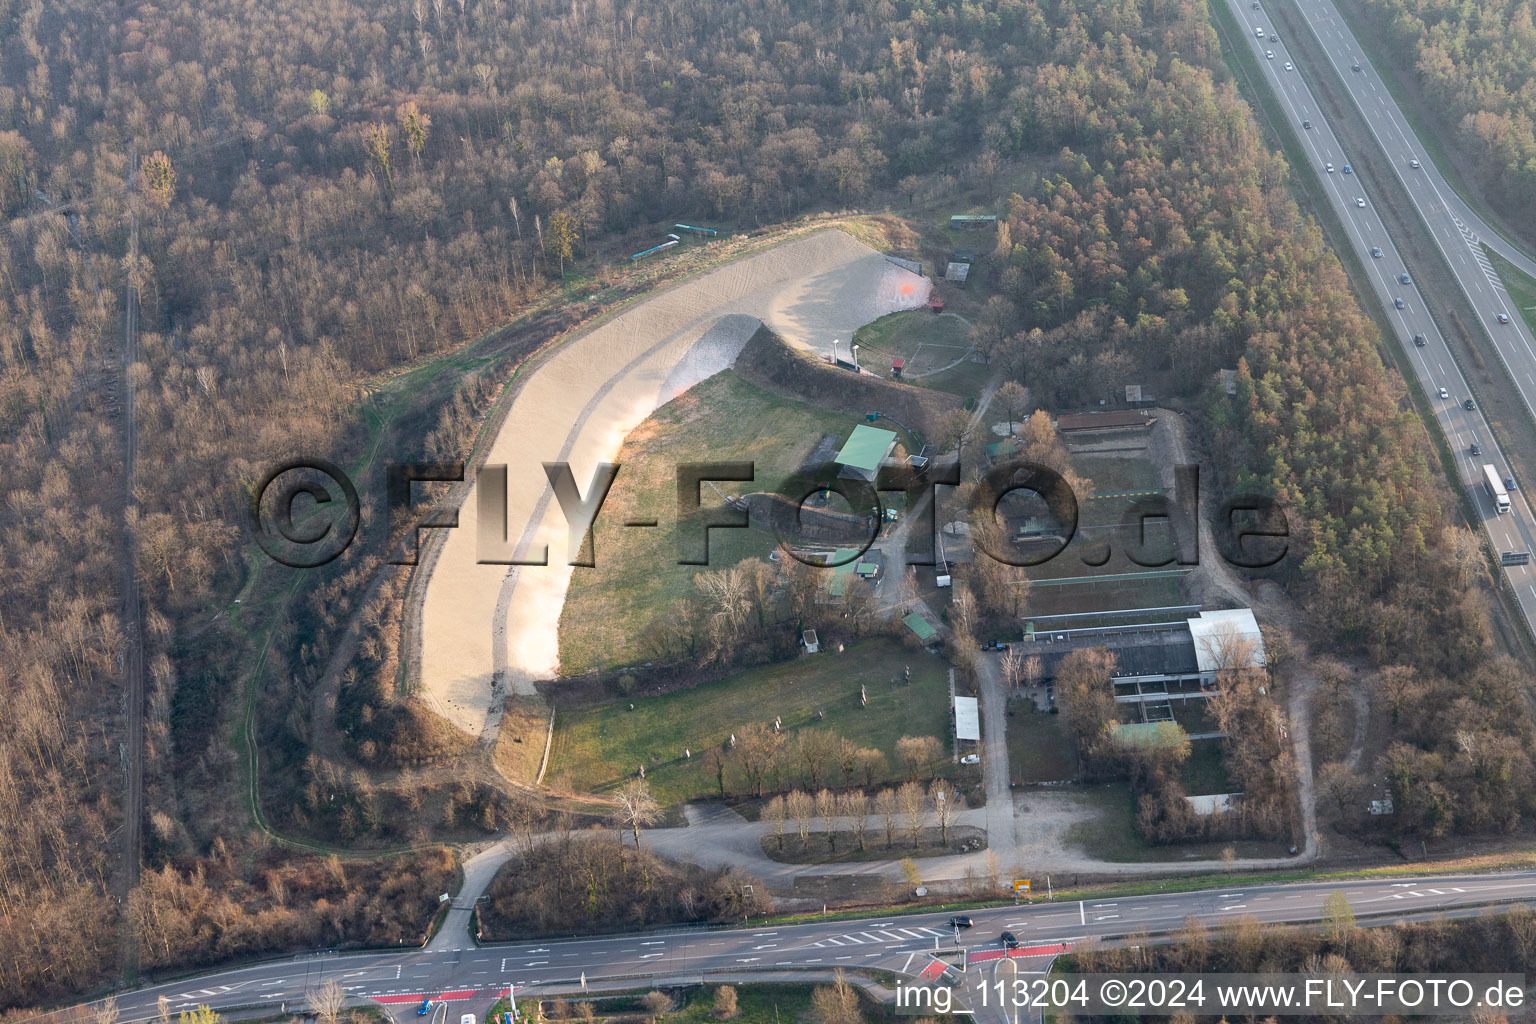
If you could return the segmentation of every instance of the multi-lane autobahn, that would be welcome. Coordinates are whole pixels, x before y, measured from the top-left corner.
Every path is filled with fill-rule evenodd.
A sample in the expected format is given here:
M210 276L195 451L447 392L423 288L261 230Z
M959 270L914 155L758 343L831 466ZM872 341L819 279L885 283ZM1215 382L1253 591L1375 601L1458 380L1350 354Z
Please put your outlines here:
M150 986L117 995L120 1024L154 1019L161 996L175 1013L203 1003L217 1009L286 1004L289 1011L303 1006L307 992L334 980L353 1003L380 1003L399 1018L413 1017L423 1000L452 1003L451 1013L482 1013L514 985L519 993L578 991L583 983L594 989L620 983L634 987L711 976L719 978L806 969L875 968L911 977L938 975L930 952L964 947L968 983L990 971L1004 955L998 937L1006 929L1020 942L1016 955L1035 957L1065 949L1084 938L1170 933L1192 916L1214 927L1249 915L1264 923L1319 921L1328 895L1342 891L1360 920L1461 913L1499 903L1536 900L1536 872L1396 879L1309 882L999 907L968 912L974 927L952 928L949 913L892 914L664 934L645 934L477 947L466 938L463 948L346 955L303 956Z
M1333 67L1303 69L1278 35L1264 4L1281 0L1227 0L1253 52L1315 171L1353 249L1366 270L1369 286L1382 304L1454 454L1463 486L1468 488L1493 545L1499 552L1531 552L1536 541L1536 516L1517 482L1508 514L1499 515L1482 483L1484 465L1493 465L1499 477L1511 477L1510 465L1482 414L1469 385L1417 289L1414 270L1401 255L1376 210L1375 200L1351 171L1351 156L1330 127L1306 82L1305 74L1336 74L1341 77L1389 156L1403 187L1419 211L1457 280L1487 331L1526 404L1536 416L1536 343L1478 245L1467 210L1438 174L1328 0L1298 0L1298 6L1328 50ZM1528 622L1536 629L1536 565L1516 565L1504 569Z

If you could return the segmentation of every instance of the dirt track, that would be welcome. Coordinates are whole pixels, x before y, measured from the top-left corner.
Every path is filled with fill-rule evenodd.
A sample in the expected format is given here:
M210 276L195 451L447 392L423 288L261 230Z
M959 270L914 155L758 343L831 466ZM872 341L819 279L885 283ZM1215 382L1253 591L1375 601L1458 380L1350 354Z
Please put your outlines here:
M545 478L541 462L567 461L584 494L596 463L614 457L625 435L661 405L704 378L728 367L761 321L796 348L825 354L835 337L846 343L856 328L887 313L926 303L930 283L887 262L881 255L841 231L829 230L783 244L667 289L569 341L525 379L485 462L508 467L507 540L518 559L548 544L548 566L477 565L477 490L463 502L458 529L449 532L426 589L421 616L421 690L437 711L457 727L488 742L496 736L503 696L533 692L533 681L553 674L558 664L557 620L572 571L566 563L566 525Z

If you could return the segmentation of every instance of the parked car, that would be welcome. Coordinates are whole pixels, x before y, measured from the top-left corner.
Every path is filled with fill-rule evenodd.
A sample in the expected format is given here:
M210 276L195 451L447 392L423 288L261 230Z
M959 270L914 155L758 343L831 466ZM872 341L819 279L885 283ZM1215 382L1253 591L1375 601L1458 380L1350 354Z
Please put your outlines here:
M461 1014L460 1024L476 1024L476 1019L474 1014Z
M956 916L950 918L948 922L949 926L953 928L966 929L971 928L973 924L972 919L968 916Z
M966 765L974 765L979 764L979 756L975 753L965 755L960 759L960 763Z
M1394 299L1394 305L1397 309L1401 309L1405 308L1405 304L1402 298L1399 297Z
M1510 324L1510 319L1506 314L1500 313L1496 315L1497 319L1500 324Z

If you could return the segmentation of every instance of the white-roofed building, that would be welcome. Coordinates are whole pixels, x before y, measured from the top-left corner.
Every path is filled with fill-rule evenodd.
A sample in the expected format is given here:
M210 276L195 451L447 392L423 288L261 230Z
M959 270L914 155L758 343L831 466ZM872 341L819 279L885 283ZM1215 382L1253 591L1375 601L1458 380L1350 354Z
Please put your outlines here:
M1224 670L1264 667L1266 663L1263 639L1253 613L1249 608L1213 611L1201 611L1198 616L1187 620L1194 646L1198 668L1201 673L1214 673Z
M952 699L956 738L962 741L980 742L978 698L973 697L957 696Z

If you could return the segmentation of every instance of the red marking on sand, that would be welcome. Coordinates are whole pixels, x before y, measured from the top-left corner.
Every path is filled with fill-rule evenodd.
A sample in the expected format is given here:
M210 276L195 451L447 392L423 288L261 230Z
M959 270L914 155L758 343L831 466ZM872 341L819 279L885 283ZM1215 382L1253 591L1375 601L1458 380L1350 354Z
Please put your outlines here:
M899 289L901 295L908 295L913 293L915 287L910 283L902 283Z

